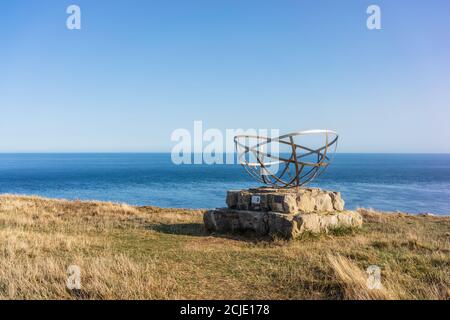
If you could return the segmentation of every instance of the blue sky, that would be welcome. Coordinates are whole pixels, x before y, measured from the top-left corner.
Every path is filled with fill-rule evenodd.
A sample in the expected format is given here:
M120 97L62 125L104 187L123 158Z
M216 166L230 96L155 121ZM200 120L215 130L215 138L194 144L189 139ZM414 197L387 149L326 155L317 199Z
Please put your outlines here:
M446 0L415 1L339 0L322 1L258 0L162 0L156 1L90 0L16 0L0 2L0 152L59 152L170 151L174 143L170 141L171 132L178 128L193 129L193 120L203 120L205 128L278 128L284 133L304 129L329 128L341 134L340 152L450 152L450 2ZM82 30L66 29L66 8L71 4L80 5L82 13ZM382 15L382 30L368 30L366 9L371 4L380 5Z

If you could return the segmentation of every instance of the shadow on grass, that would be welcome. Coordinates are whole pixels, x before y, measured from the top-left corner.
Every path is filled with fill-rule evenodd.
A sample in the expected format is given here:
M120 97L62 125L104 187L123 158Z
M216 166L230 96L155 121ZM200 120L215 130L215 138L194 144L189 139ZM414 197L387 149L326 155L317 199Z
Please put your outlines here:
M244 232L232 232L224 233L208 232L203 223L182 223L180 224L156 224L149 227L150 229L160 233L174 235L197 237L213 237L240 241L252 243L273 243L279 241L288 241L286 239L268 235L266 236L262 236L250 231ZM317 241L325 237L342 237L355 235L361 231L353 228L339 228L331 230L327 233L318 233L306 232L297 237L294 241L306 242L313 241Z
M176 235L198 236L207 236L209 235L205 228L203 224L199 223L184 223L180 224L157 224L150 227L151 229L161 233Z
M73 299L78 300L87 300L92 299L92 298L88 291L80 289L66 289L66 291L70 294Z
M157 224L150 227L153 230L161 233L173 235L178 235L200 237L214 237L235 240L249 242L253 242L268 241L273 239L269 237L262 237L255 234L251 232L239 233L212 233L206 230L204 224L200 223L185 223L183 224Z

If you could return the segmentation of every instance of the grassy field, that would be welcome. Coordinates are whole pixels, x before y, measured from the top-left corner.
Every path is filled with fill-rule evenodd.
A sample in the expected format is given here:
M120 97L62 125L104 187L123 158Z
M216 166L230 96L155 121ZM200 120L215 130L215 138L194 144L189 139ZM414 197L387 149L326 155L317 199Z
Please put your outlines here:
M248 236L224 236L207 234L202 223L202 211L165 209L96 202L74 202L4 195L0 197L0 299L450 299L450 217L414 216L403 214L384 214L361 209L365 223L362 230L337 230L331 234L317 235L306 234L302 239L290 242L280 240L254 239ZM81 291L71 291L66 288L67 269L71 264L81 267ZM381 270L382 289L368 289L366 268L376 264Z

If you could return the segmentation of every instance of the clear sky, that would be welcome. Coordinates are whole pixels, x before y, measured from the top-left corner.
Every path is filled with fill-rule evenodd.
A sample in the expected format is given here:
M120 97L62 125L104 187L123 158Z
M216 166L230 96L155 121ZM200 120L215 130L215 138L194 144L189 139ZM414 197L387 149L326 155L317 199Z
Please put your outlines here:
M325 128L337 130L341 134L340 152L450 152L450 0L413 1L409 0L331 0L327 1L275 0L109 0L16 0L0 2L0 152L21 152L170 151L174 143L170 141L171 132L179 127L193 130L193 120L203 120L205 128L278 128L284 133L300 130ZM82 30L66 29L66 8L71 4L80 5L82 14ZM382 30L367 30L367 8L372 3L381 7Z

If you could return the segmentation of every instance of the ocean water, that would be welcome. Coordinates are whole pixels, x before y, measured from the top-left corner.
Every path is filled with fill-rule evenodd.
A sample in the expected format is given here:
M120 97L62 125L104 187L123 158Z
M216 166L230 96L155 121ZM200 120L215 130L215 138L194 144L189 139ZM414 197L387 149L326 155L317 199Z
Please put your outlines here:
M240 165L172 165L170 154L0 154L0 193L35 195L56 198L125 202L130 204L185 208L206 208L223 207L227 190L260 186L257 182L247 175ZM340 191L345 199L347 208L368 207L381 210L421 213L450 214L450 154L336 154L334 161L327 171L310 185Z

